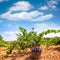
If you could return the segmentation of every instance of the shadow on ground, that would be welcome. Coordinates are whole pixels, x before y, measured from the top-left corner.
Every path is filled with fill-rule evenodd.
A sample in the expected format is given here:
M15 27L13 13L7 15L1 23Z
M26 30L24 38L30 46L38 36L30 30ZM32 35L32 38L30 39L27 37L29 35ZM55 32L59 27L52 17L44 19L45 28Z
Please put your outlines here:
M60 52L60 47L56 47L56 48L53 49L56 50L59 52Z
M24 60L37 60L39 59L34 59L30 57L28 57Z

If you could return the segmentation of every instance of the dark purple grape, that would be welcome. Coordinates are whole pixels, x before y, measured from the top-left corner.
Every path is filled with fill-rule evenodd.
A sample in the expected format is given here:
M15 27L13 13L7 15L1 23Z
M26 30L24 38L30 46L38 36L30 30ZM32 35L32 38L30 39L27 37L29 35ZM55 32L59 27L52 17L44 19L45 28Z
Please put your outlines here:
M30 50L33 52L41 52L41 48L35 47Z
M32 48L31 50L32 52L36 52L36 48Z

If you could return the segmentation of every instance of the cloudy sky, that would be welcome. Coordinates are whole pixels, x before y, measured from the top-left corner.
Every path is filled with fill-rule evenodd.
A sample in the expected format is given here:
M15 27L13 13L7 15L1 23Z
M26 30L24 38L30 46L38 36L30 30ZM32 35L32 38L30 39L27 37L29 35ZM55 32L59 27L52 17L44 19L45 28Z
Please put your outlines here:
M60 29L60 0L0 0L0 35L2 35L3 36L5 40L15 40L17 36L15 34L19 32L19 27L21 26L27 29L28 32L33 26L38 33L44 31L42 30L53 29Z

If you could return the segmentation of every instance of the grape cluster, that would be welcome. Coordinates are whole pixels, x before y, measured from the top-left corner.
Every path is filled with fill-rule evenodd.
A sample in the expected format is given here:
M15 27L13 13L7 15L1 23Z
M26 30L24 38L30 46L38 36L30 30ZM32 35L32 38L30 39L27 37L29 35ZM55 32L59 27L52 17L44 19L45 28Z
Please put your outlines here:
M41 52L41 48L37 47L35 47L30 50L33 52Z

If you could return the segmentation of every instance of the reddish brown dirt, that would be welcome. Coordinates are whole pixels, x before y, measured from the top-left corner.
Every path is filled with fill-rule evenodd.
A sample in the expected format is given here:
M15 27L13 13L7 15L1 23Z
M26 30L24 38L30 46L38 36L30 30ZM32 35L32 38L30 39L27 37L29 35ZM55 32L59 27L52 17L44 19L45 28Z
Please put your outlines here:
M42 49L41 58L38 60L60 60L60 45L55 46L51 46L47 49L45 49L45 47L43 45L39 47ZM13 53L8 56L9 57L3 58L2 55L6 54L6 48L2 47L0 47L0 60L33 60L30 58L31 54L30 50L29 48L27 52L18 52L18 50L14 50ZM14 52L15 52L15 53L14 54ZM36 59L35 58L35 60L36 60Z

